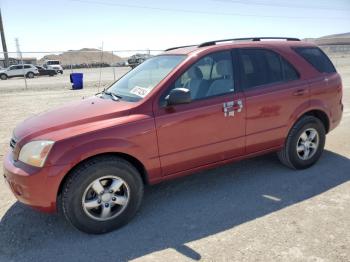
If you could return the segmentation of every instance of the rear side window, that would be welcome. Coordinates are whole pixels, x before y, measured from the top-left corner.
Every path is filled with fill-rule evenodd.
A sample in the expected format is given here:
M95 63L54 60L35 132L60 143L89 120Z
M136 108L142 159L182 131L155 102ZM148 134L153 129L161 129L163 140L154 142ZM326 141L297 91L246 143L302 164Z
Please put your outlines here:
M293 49L308 62L316 69L320 72L323 73L331 73L336 72L334 65L332 63L325 53L320 49L316 47L297 47Z
M257 86L280 82L283 82L295 80L299 78L299 74L298 73L291 64L278 54L272 51L264 49L240 49L241 77L241 82L243 88L249 88Z
M25 65L24 68L27 69L31 68L31 66L27 65Z

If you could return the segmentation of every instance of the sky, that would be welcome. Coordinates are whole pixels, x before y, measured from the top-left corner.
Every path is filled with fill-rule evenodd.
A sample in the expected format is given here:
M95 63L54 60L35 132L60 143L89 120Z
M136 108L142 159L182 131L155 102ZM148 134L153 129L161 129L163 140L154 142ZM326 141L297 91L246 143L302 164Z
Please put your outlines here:
M215 39L257 36L284 36L304 38L309 37L317 37L332 34L350 32L350 0L319 0L315 1L297 0L203 0L178 0L174 1L148 0L141 1L137 0L36 0L0 0L0 6L2 13L8 51L16 52L15 38L19 39L21 51L59 51L86 48L100 48L103 42L104 50L164 49L173 46L195 44Z

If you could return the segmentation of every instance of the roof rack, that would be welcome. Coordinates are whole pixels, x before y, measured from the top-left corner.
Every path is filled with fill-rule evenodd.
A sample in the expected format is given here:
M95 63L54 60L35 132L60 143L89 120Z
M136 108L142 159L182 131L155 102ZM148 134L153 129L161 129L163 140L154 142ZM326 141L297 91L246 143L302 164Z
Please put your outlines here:
M279 39L289 41L299 41L301 40L297 38L287 37L249 37L247 38L237 38L229 39L217 40L201 43L203 44L198 45L198 47L203 47L207 46L216 45L216 43L222 42L237 41L246 41L244 40L251 41L255 41L268 40Z
M296 41L302 41L298 38L288 37L250 37L246 38L237 38L218 40L210 41L202 43L198 45L190 45L174 47L169 48L164 51L176 50L175 49L190 47L196 46L199 47L204 47L214 45L216 45L216 43L224 42L237 41L252 41L271 40L277 40Z
M184 46L172 47L165 50L166 51L175 50L176 49L189 47L198 46L196 45L188 45Z

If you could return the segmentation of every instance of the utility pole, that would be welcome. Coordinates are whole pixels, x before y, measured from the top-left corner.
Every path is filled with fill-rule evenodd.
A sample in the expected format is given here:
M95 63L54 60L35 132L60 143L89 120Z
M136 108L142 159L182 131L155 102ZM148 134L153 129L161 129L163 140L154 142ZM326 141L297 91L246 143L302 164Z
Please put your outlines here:
M4 29L3 25L1 11L1 7L0 10L0 31L2 43L4 58L4 67L8 67L9 66L8 53L6 43Z
M18 38L15 38L15 40L17 52L18 57L21 61L22 68L25 85L26 90L27 88L27 84L26 75L25 73L23 59L22 54L20 50L20 47Z

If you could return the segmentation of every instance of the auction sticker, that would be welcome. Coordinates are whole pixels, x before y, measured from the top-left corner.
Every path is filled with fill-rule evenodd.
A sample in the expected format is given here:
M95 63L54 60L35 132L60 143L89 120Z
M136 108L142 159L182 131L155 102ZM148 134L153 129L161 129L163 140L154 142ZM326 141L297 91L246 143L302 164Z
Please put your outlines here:
M134 88L129 91L131 93L143 98L144 97L152 90L150 88L146 88L138 86L135 86Z

